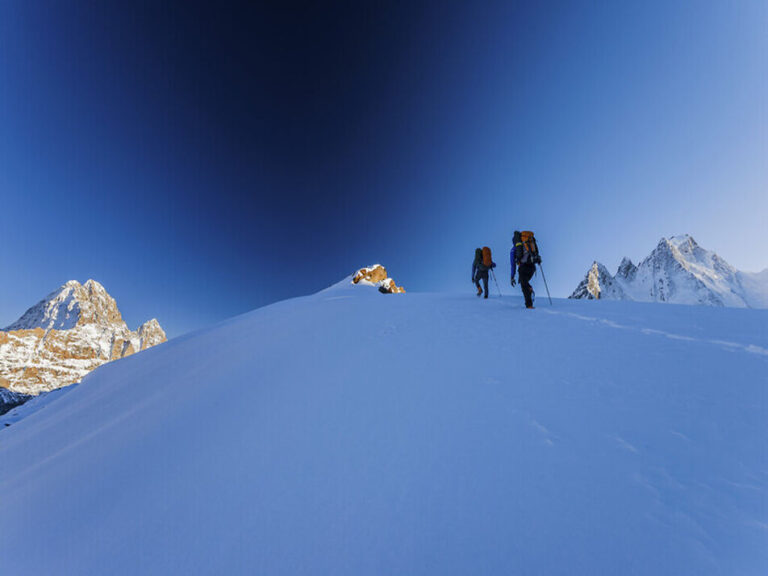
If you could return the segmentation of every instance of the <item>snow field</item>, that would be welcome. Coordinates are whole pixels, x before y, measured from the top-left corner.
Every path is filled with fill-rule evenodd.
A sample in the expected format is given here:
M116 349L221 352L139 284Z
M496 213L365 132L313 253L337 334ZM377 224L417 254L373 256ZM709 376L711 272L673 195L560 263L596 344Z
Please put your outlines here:
M73 390L0 432L0 558L8 574L256 574L678 574L768 574L768 322L768 312L625 302L539 301L537 311L525 311L520 298L477 300L474 295L426 294L382 295L367 287L350 287L342 283L319 294L266 307L97 369Z

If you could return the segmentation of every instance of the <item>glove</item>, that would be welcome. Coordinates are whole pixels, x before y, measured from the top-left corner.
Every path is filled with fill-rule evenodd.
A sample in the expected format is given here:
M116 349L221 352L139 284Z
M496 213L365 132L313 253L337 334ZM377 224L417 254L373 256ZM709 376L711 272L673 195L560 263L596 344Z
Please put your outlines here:
M516 281L514 277L512 277L511 280L511 286L515 287L514 286L516 285Z
M496 267L496 263L492 263L491 268L495 268Z
M537 255L534 263L539 264L541 264L542 260L540 256L541 255Z

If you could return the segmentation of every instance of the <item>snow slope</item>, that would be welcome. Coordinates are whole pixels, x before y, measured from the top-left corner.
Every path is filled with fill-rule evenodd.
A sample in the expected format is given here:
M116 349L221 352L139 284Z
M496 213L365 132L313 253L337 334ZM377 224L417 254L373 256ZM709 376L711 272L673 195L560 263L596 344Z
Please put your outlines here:
M46 407L57 399L62 395L77 388L78 384L72 384L72 385L34 396L23 396L21 402L17 402L12 405L0 415L0 429L11 425ZM4 390L0 389L0 398Z
M749 296L750 306L757 308L768 308L768 269L758 273L744 272L739 272L740 283L745 291Z
M368 287L350 286L349 280L313 296L278 303L98 368L75 388L0 432L0 553L3 574L483 574L762 575L768 571L768 311L612 302L596 307L582 301L555 300L554 306L525 311L519 298L479 300L472 295L414 294L387 297Z

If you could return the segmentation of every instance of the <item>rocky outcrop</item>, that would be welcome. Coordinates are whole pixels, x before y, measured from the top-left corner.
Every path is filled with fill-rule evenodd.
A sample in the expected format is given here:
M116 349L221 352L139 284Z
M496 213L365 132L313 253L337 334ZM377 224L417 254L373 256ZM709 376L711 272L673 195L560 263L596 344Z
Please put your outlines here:
M374 285L386 279L387 277L387 272L385 268L378 264L372 266L359 269L353 277L352 282L354 284L362 283L365 284Z
M139 349L135 351L142 351L148 348L164 342L167 340L165 333L157 320L153 318L140 326L138 330Z
M390 294L405 293L405 288L401 286L397 286L395 282L391 278L387 278L383 281L382 281L378 287L379 291L386 294Z
M157 320L153 319L145 323L135 331L131 331L124 322L115 301L99 283L89 279L84 285L72 280L28 310L20 319L0 332L0 386L14 392L34 395L79 382L86 374L104 363L125 357L166 341L166 336Z
M353 276L352 283L377 287L380 292L388 294L401 293L405 293L405 288L401 286L397 286L394 280L388 276L386 269L381 264L376 264L372 266L359 269Z

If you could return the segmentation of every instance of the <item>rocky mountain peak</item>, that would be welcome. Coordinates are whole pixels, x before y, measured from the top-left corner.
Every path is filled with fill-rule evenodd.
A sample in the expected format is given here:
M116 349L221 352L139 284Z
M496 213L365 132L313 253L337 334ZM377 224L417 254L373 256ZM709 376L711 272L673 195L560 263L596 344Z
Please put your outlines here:
M654 250L636 266L626 257L622 260L615 277L604 274L601 267L596 273L594 266L572 294L570 298L595 298L594 291L586 289L590 275L599 279L600 299L605 297L642 301L744 307L765 307L768 284L758 276L738 271L716 254L701 247L689 234L661 238ZM613 284L622 291L609 292L604 287Z
M80 304L81 314L79 321L82 325L91 323L100 324L124 324L122 317L115 300L106 290L101 284L94 280L90 279L82 286L84 294L84 300Z
M683 234L664 238L660 241L666 243L682 252L691 252L700 246L698 244L693 238L693 237L687 234Z
M93 324L113 324L124 325L122 317L115 301L101 284L94 280L90 279L84 284L80 284L77 280L70 280L26 311L16 322L5 328L6 331L17 330L30 330L38 328L45 330L64 330L71 329L78 325Z
M166 335L159 323L157 319L153 318L140 326L137 332L140 340L140 345L139 349L142 350L166 341L167 339Z
M78 382L86 374L103 363L127 356L166 341L166 335L156 318L145 322L135 331L129 330L122 317L115 300L99 282L91 279L82 284L75 280L69 281L25 312L21 318L0 333L0 387L28 394L36 394Z
M595 261L587 273L570 298L583 299L600 299L604 297L611 299L623 299L624 297L621 287L614 279L603 264Z
M637 267L632 262L630 258L624 257L621 262L618 268L616 276L624 278L631 279L635 275L637 271Z

